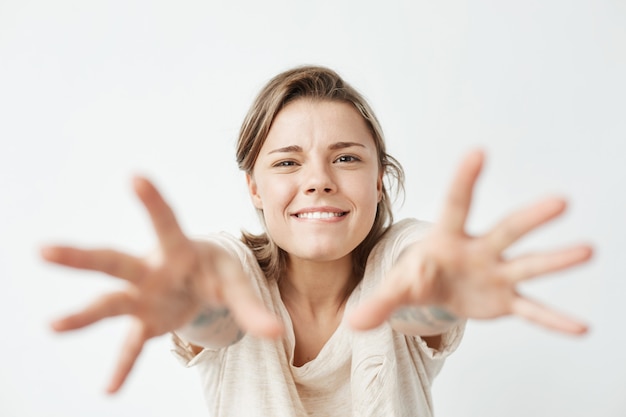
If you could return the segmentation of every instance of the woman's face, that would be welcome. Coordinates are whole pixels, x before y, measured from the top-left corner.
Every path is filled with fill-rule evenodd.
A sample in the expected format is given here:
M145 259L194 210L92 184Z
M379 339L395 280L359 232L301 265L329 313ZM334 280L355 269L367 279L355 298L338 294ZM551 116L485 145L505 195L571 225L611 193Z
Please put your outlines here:
M298 259L319 262L327 262L351 257L351 253L365 238L373 225L382 187L382 173L379 167L377 153L373 137L360 113L350 104L342 102L300 99L286 105L277 115L255 163L252 175L247 176L249 190L255 207L262 210L268 233L278 246L287 252L291 260Z

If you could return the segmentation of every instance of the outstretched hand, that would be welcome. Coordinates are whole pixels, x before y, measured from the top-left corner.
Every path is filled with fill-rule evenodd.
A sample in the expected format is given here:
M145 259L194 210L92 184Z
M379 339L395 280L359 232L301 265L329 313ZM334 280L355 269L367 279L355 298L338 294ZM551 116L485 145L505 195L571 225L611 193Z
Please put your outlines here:
M392 269L376 293L351 313L350 322L356 329L370 329L382 324L399 308L407 306L437 306L460 318L488 319L508 315L517 315L550 329L571 334L582 334L588 328L583 324L520 294L516 287L524 281L585 262L591 258L592 248L586 245L579 245L551 252L541 252L509 259L505 258L503 252L523 236L560 215L566 207L565 201L558 198L545 199L511 214L505 218L490 231L482 236L471 236L466 233L465 226L471 203L474 186L482 168L484 156L479 150L466 155L454 178L440 218L426 238L406 249Z
M282 326L276 317L266 310L244 275L239 261L188 239L182 231L171 209L154 186L145 178L135 178L133 185L135 192L147 210L158 239L157 249L150 255L143 258L108 249L83 249L60 246L46 246L41 252L43 258L50 262L74 268L97 271L125 280L128 284L125 289L103 295L81 311L52 322L53 329L62 332L83 328L106 318L122 315L129 315L134 317L131 329L124 344L115 370L107 390L110 394L119 390L148 339L176 330L191 320L204 308L225 307L229 309L238 325L242 330L261 337L278 337L282 331Z

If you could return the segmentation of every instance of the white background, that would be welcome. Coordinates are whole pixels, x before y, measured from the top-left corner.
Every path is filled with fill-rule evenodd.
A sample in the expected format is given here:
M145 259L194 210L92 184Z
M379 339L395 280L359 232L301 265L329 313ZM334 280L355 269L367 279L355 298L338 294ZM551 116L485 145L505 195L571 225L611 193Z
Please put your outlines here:
M487 151L488 165L479 185L469 227L473 233L484 231L506 213L545 195L567 196L571 207L562 219L530 236L514 248L512 254L588 241L596 247L595 259L587 266L522 287L525 292L590 322L592 331L581 339L549 333L515 318L470 323L463 344L447 364L433 387L437 416L626 416L625 306L626 118L626 4L623 0L551 1L224 1L56 1L0 0L0 323L1 327L0 416L206 416L195 370L182 368L170 353L168 337L150 342L122 393L112 398L102 394L128 322L117 318L74 334L59 336L49 331L48 320L78 308L119 281L42 264L36 248L47 242L116 247L143 254L155 243L147 219L129 187L132 173L143 173L153 178L173 204L186 231L193 235L219 230L259 229L234 158L234 142L242 119L257 90L277 72L302 63L323 64L336 69L371 101L385 129L390 151L403 163L407 173L407 197L397 216L435 220L444 190L462 153L477 146Z

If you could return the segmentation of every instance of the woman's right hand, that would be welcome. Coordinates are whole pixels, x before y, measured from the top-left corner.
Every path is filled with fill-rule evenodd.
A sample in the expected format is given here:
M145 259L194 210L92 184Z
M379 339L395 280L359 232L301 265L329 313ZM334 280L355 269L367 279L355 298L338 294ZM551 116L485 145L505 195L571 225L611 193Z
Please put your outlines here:
M122 315L132 315L134 319L107 391L113 393L119 390L148 339L176 330L188 323L206 308L226 308L233 316L240 329L255 336L273 338L278 337L282 332L282 323L266 309L255 294L250 282L244 274L240 261L217 247L188 239L182 231L172 210L154 186L146 179L138 177L134 179L134 190L147 210L158 238L158 246L152 254L142 258L109 249L85 249L63 246L45 246L40 253L46 261L74 268L97 271L125 280L128 284L125 289L103 295L80 311L52 322L54 331L63 332L83 328L106 318Z

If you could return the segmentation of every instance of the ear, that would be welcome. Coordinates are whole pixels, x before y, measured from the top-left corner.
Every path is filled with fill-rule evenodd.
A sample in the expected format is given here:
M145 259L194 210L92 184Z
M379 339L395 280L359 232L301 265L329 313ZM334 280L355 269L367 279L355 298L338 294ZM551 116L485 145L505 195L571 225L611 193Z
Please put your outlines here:
M382 170L380 170L377 181L377 185L378 201L379 203L382 199L383 195L383 183L384 171Z
M246 172L246 181L248 188L249 193L253 204L257 209L263 209L263 205L262 202L261 197L258 192L258 188L256 183L252 175Z

